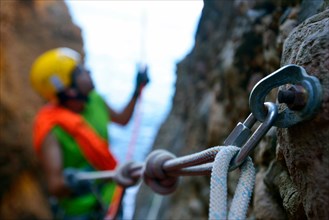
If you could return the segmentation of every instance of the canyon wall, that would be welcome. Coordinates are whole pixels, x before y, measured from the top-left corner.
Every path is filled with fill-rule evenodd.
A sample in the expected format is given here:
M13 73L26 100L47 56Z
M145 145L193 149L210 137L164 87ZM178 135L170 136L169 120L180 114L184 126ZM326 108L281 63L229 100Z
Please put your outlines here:
M323 89L323 101L317 117L288 128L272 128L263 139L252 155L257 171L256 185L247 218L254 219L325 219L329 217L327 206L329 205L328 169L329 153L329 120L328 116L329 44L329 16L328 1L273 1L269 0L237 1L204 1L204 6L195 37L195 45L191 52L177 65L176 91L173 100L173 107L166 121L162 126L154 143L154 149L166 149L177 156L181 156L201 151L213 146L220 145L239 121L243 121L250 112L248 100L251 89L261 79L286 64L297 64L303 66L309 74L319 78ZM181 177L179 187L173 194L166 196L155 195L149 188L142 184L138 197L135 218L142 219L146 216L150 219L207 219L209 207L209 177ZM239 174L238 170L229 174L229 197L231 200ZM275 102L277 95L277 88L268 95L269 100Z
M35 58L45 51L56 47L65 46L83 52L83 45L80 28L73 24L69 11L64 1L12 0L2 0L0 10L1 27L0 32L1 36L0 77L0 139L1 143L0 156L0 173L1 177L0 186L1 196L0 219L51 219L50 212L43 188L36 158L32 151L32 122L37 110L44 103L41 99L32 89L29 82L29 70Z

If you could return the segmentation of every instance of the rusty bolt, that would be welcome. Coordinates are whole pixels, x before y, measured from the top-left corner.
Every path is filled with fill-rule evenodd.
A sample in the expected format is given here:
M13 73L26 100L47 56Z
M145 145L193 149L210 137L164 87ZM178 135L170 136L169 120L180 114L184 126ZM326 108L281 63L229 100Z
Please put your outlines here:
M305 106L307 102L307 92L303 86L297 85L293 85L287 90L279 90L278 95L278 102L287 104L288 108L292 110L302 110Z

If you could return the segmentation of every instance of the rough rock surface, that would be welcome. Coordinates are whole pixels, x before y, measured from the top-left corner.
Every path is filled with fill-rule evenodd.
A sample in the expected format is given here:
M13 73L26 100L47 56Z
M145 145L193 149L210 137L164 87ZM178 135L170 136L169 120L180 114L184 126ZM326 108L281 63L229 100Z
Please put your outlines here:
M329 205L328 186L328 145L329 141L328 122L328 87L329 71L328 60L329 52L328 41L328 1L268 1L264 0L254 1L237 1L204 1L204 6L195 38L195 45L191 52L177 65L176 93L173 99L173 107L167 119L161 128L154 144L155 149L164 148L179 156L197 152L216 145L221 145L236 123L245 119L249 115L248 97L253 86L262 78L282 66L291 63L303 66L312 75L319 77L324 90L323 104L318 115L310 121L304 122L288 129L272 129L261 142L252 156L258 171L254 193L247 217L253 219L325 219L329 217L327 206ZM135 215L135 219L174 219L208 219L209 177L183 177L176 192L167 196L156 195L143 184L139 193ZM233 193L239 172L230 172L229 198ZM268 99L274 102L278 91L274 90L268 95Z
M294 215L299 206L308 219L326 219L329 215L329 211L327 206L329 203L329 174L328 170L329 164L329 69L329 9L306 20L295 29L291 33L285 43L282 59L282 65L292 63L303 66L307 72L319 78L323 89L323 100L321 108L317 115L314 119L287 129L279 129L278 138L279 147L278 152L282 163L286 165L289 177L296 188L295 195L291 195L289 199L288 195L283 195L283 205ZM280 190L282 187L279 182L278 186Z
M32 89L29 82L29 70L34 59L43 52L51 48L62 46L68 46L82 52L82 43L81 30L73 24L68 9L63 1L43 1L31 0L27 1L5 0L1 0L0 14L1 24L0 34L1 38L0 75L1 79L0 86L0 138L1 142L0 157L0 173L1 177L0 186L1 197L0 216L1 219L50 219L50 215L49 208L45 199L39 179L39 173L35 156L32 152L32 124L33 118L42 101L39 97Z

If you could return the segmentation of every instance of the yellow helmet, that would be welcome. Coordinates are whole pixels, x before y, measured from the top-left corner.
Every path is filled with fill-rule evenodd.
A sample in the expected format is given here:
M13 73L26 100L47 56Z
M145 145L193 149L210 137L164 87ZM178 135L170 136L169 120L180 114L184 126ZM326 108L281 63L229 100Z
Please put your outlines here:
M30 78L32 86L39 94L48 100L56 100L56 93L62 91L66 88L70 86L72 82L72 74L75 68L79 65L81 61L81 57L79 53L71 49L62 47L50 50L44 53L37 58L34 62L31 69L30 74Z

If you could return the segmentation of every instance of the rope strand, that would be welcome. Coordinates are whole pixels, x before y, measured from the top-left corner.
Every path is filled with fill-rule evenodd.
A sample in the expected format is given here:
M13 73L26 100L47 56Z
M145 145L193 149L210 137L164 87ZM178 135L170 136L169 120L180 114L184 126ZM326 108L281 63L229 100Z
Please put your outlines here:
M174 171L180 170L179 169L193 166L203 164L208 162L213 161L216 155L220 149L220 147L213 147L206 150L196 153L177 158L168 161L163 165L163 169L167 172Z
M210 194L209 219L245 219L254 184L255 178L255 170L252 162L249 157L242 165L241 170L241 174L231 206L229 213L227 215L227 179L230 162L239 150L240 148L233 146L226 147L222 147L216 157L213 165L214 165L211 175Z

